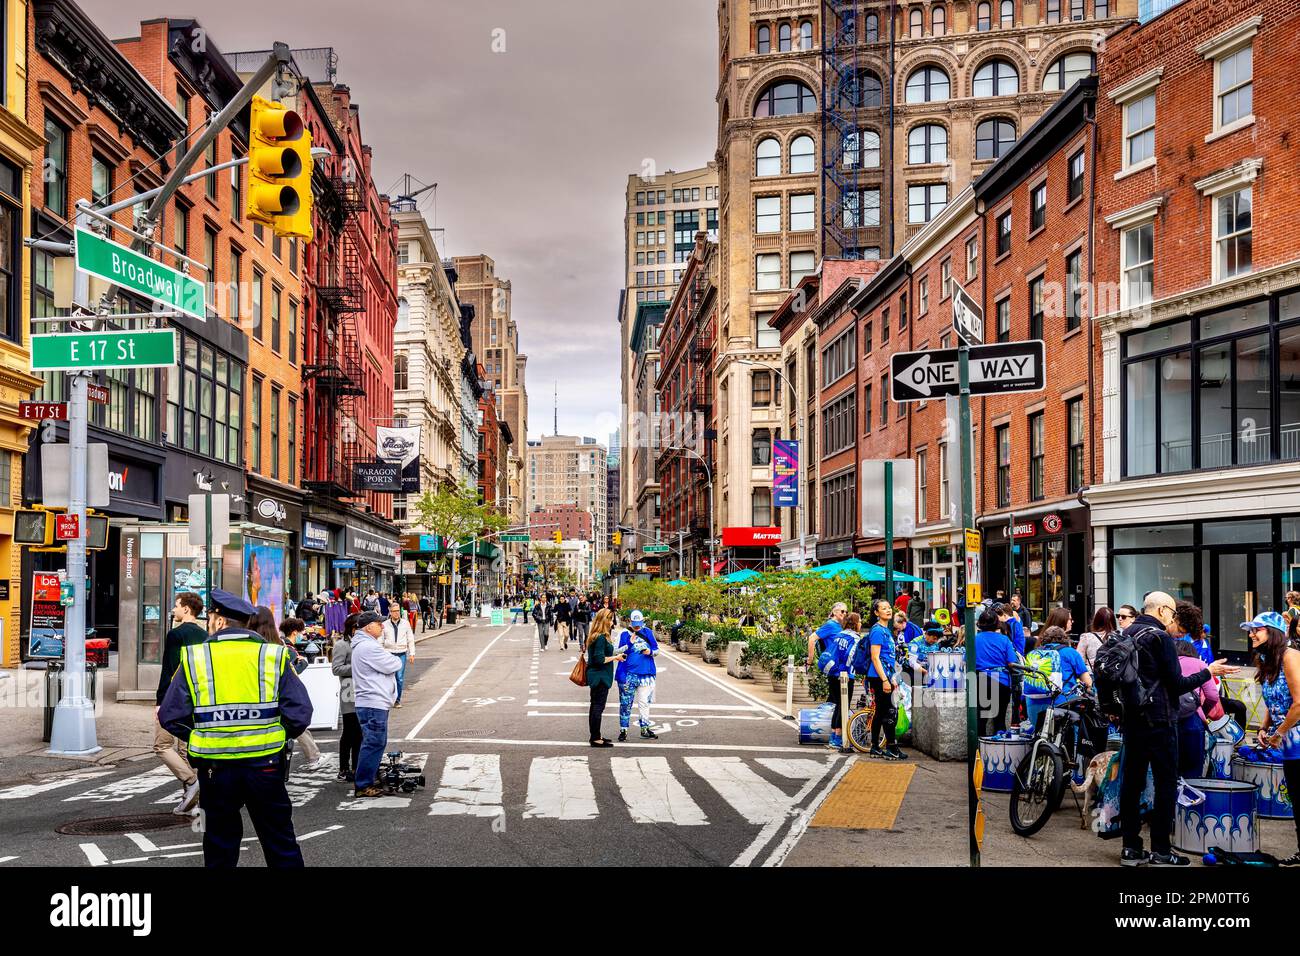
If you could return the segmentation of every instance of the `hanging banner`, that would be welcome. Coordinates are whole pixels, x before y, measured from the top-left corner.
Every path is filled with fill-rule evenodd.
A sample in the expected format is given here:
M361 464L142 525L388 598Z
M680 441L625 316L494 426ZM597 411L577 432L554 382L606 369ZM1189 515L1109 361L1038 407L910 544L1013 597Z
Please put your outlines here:
M401 468L399 464L376 460L353 462L353 489L360 491L368 491L400 493L403 487L401 476Z
M401 427L386 427L382 426L377 428L378 457L385 462L399 464L401 468L402 493L417 495L420 491L420 460L421 428L417 426Z
M773 443L773 507L797 507L799 503L799 441L776 439Z

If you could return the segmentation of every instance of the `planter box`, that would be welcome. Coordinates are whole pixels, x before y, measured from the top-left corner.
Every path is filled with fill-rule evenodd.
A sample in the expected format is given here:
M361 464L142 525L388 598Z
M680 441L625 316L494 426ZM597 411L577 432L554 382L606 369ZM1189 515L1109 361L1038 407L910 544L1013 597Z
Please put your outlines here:
M771 680L771 671L761 664L757 663L753 663L749 665L750 673L753 679L760 682L766 682Z
M741 665L741 658L748 645L748 642L733 641L728 644L726 651L726 668L729 675L739 679L749 679L753 676L749 665Z
M716 647L712 648L709 647L709 641L715 637L714 632L704 632L702 636L701 647L701 652L702 658L705 663L719 663L720 653L720 649Z
M937 760L966 760L966 695L963 691L914 693L912 708L912 725L910 731L913 746Z

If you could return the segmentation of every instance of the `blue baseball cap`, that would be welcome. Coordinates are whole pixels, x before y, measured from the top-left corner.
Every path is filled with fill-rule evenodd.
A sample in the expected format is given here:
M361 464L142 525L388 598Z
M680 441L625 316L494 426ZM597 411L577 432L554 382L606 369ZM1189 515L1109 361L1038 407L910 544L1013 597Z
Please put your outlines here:
M1241 623L1240 628L1244 631L1250 631L1262 627L1269 627L1285 633L1287 626L1281 614L1275 611L1266 611L1257 615L1253 620Z

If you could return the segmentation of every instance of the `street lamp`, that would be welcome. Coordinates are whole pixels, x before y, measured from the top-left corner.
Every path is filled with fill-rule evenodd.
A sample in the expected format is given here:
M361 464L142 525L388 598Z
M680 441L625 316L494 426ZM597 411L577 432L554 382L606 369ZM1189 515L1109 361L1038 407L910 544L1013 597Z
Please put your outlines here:
M683 446L680 450L685 453L693 456L700 461L706 470L709 504L708 536L710 559L710 577L715 576L716 561L715 556L714 515L714 489L712 471L706 459L698 452L693 449Z

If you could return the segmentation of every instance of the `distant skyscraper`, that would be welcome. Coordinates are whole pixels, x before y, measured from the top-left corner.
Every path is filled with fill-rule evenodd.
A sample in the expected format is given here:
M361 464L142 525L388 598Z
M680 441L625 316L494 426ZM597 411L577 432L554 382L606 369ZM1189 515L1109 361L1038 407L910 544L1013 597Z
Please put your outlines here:
M612 467L619 465L621 457L621 429L616 429L608 436L608 464Z

